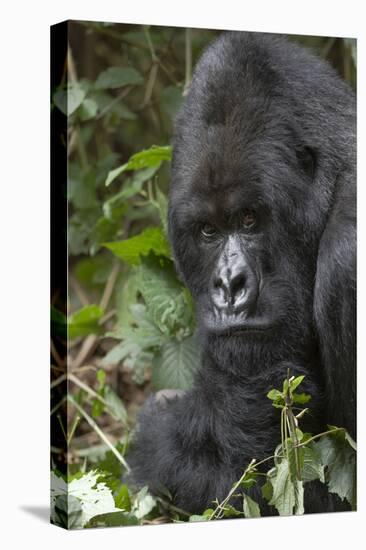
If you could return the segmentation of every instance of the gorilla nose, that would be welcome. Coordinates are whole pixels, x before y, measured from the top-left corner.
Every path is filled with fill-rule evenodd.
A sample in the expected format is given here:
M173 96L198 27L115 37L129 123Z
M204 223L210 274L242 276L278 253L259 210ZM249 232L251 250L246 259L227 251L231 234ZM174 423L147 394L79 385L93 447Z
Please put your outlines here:
M250 291L248 267L243 264L242 265L238 265L234 268L226 267L219 269L216 273L213 280L213 287L212 298L217 308L222 309L232 308L235 311L239 310L247 302L248 294Z

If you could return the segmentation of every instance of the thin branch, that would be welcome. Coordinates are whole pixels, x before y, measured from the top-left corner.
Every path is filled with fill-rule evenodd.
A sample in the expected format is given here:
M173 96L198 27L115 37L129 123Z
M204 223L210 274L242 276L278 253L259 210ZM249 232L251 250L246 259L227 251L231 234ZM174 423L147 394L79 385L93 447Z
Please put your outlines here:
M191 33L191 29L186 29L185 34L185 81L183 93L184 96L187 95L191 83L192 75L192 46Z
M51 341L50 345L51 353L51 354L55 360L58 366L58 367L63 368L67 365L66 364L59 354L54 344L52 338Z
M127 472L131 471L125 459L115 447L96 423L89 415L77 402L71 395L68 395L68 399L94 430L100 438L108 447L116 457L122 465L123 465Z
M73 275L70 275L69 278L70 285L76 294L82 306L88 306L90 302L88 296L84 290L81 285Z
M116 104L127 96L134 88L134 86L128 86L122 90L109 104L107 104L95 118L95 120L99 120L100 119Z

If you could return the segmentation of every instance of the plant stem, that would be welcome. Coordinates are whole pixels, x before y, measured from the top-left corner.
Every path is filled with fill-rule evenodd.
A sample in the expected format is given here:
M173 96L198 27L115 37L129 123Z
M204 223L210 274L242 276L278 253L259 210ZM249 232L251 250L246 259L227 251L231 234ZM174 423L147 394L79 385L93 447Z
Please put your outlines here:
M89 415L77 402L71 395L68 395L68 399L94 430L100 438L109 448L119 461L123 465L127 472L131 471L125 459L115 447L96 423Z
M185 81L183 93L183 97L187 94L191 83L192 75L192 46L191 33L191 29L186 29L185 32Z

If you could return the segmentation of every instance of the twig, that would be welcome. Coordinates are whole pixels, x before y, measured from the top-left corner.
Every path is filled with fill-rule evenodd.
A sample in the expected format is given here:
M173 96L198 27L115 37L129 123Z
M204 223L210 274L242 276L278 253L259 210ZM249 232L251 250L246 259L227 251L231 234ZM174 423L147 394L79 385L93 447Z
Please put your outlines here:
M83 382L77 378L74 374L70 373L69 373L67 378L76 385L94 398L97 399L106 406L108 407L108 405L105 399L91 388Z
M58 378L52 382L51 381L50 388L51 390L61 383L67 379L67 374L65 373Z
M101 111L95 118L95 120L99 120L100 119L116 104L127 96L134 88L134 86L129 86L125 88L107 105Z
M65 396L51 409L50 414L51 417L62 405L66 400L66 396Z
M77 402L71 395L68 395L68 399L94 430L98 435L103 442L104 442L129 473L131 471L129 466L124 458L106 436L96 423L89 415Z
M65 361L61 358L54 344L52 338L51 340L50 347L51 351L51 355L52 355L56 362L59 367L64 368L66 365Z
M85 361L89 355L95 348L97 344L98 340L98 335L89 335L84 341L81 347L77 356L72 362L71 366L71 370L78 369ZM100 303L100 307L104 310L106 310L110 300L115 285L119 274L120 268L119 262L116 261L108 278Z
M70 275L69 278L70 285L76 294L82 306L88 306L90 302L88 297L86 293L80 284L77 280L73 275Z
M191 33L191 29L186 29L185 34L185 81L183 93L183 96L187 95L191 83L192 75L192 52Z

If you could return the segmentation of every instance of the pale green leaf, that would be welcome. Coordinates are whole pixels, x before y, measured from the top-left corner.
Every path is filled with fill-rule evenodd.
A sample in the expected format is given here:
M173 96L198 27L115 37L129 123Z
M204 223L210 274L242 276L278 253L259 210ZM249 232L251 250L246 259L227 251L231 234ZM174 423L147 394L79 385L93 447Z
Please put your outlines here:
M194 375L199 365L200 357L198 346L194 337L190 337L180 341L172 339L165 343L161 349L154 357L153 362L152 383L155 390L167 388L185 390L191 388L193 384Z
M144 82L143 77L134 68L130 67L109 67L109 68L100 73L95 83L95 89L108 89L119 88L128 85L139 85Z
M256 518L261 516L260 511L259 505L250 497L244 493L243 498L243 508L244 514L246 518Z

